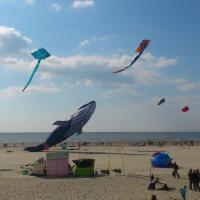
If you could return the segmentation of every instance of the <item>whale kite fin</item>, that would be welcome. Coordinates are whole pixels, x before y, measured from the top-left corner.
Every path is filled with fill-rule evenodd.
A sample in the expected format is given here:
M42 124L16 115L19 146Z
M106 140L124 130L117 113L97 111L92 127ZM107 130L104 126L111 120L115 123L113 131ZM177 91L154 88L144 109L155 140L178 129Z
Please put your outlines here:
M34 152L40 152L44 150L45 148L45 144L43 143L41 144L40 144L37 146L32 146L24 148L25 151Z
M68 125L70 122L71 121L55 121L53 124L53 125L64 126Z

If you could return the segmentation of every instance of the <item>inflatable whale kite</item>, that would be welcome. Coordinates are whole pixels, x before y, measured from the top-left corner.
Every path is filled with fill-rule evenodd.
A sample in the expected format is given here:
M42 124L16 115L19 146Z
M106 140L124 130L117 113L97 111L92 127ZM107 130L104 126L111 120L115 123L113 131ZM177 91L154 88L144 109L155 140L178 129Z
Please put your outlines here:
M57 121L52 124L58 126L50 135L45 142L37 146L30 147L26 147L24 150L32 152L38 152L42 151L59 143L60 143L76 133L78 135L82 133L82 129L84 125L88 122L94 112L96 107L96 102L94 101L92 101L82 106L73 114L66 120L64 121Z

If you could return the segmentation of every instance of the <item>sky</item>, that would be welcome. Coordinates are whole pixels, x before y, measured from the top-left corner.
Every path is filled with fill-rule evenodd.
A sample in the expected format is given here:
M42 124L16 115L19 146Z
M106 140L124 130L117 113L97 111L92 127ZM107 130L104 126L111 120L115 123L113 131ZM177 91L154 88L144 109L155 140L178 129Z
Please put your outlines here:
M199 77L200 71L199 60L200 28L199 24L200 14L199 10L200 0L170 0L166 1L156 0L48 0L0 0L0 118L0 132L28 132L51 131L55 128L52 124L57 120L64 120L81 106L95 99L97 106L95 112L83 131L99 132L104 131L124 131L128 132L141 131L200 131L199 119L200 113L200 82ZM22 94L21 90L25 85L37 61L32 57L30 53L40 48L45 48L52 56L43 60L30 85ZM135 54L135 49L143 39L150 39L151 43L137 62L130 69L118 74L113 74L112 71L122 68L130 63ZM166 103L160 106L156 105L161 98L166 98ZM180 110L187 105L191 109L185 114Z

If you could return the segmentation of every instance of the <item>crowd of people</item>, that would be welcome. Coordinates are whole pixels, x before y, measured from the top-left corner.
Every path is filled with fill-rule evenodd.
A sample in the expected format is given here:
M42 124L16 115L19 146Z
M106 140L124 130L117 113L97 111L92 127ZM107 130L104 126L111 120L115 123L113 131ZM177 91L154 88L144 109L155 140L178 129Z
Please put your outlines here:
M200 140L137 140L127 141L109 140L111 141L107 141L91 142L82 142L82 145L85 146L118 146L122 144L126 145L127 146L159 146L157 147L164 146L200 146Z
M200 144L200 140L142 140L140 141L129 141L129 146L163 146L167 145L172 146L199 146Z
M122 144L126 146L156 146L160 147L165 146L200 146L200 140L196 139L198 140L172 140L168 139L164 140L158 139L160 140L151 140L147 139L149 140L128 140L130 141L122 140L116 140L100 141L94 142L96 141L84 141L80 142L83 147L94 146L98 147L115 146L119 146ZM6 143L0 143L0 147L5 147L3 148L10 147L24 147L30 144L28 143L21 142L17 143L10 142ZM77 146L75 145L79 142L75 141L69 141L66 143L70 146ZM36 145L39 143L33 143Z
M200 170L198 169L195 170L191 169L188 172L189 186L190 190L199 191L200 191ZM163 190L167 191L171 190L165 182L161 181L160 180L158 177L154 177L154 176L152 173L150 176L150 182L148 186L148 190ZM180 176L178 172L179 168L179 167L175 161L172 166L173 169L172 174L175 177L180 178ZM182 199L185 200L186 200L187 188L185 185L184 187L180 188L179 191L180 194ZM156 195L152 195L152 200L156 200Z
M150 177L150 182L148 186L148 190L162 190L169 191L174 189L176 188L169 187L166 182L160 181L161 180L157 177L154 177L154 176L152 173ZM180 195L182 199L182 200L186 200L187 188L185 185L183 188L182 186L179 190ZM151 200L157 200L157 198L155 194L153 196L152 194ZM176 200L176 198L170 197L171 199Z
M190 169L188 172L189 184L189 188L192 190L196 191L200 191L200 173L199 169L193 170L194 169Z
M108 146L119 146L122 144L124 144L126 146L159 146L157 147L164 146L200 146L200 140L135 140L129 141L112 140L108 141L104 141L92 142L94 141L86 142L81 142L81 145L86 147L87 146L105 147ZM74 143L76 143L75 141Z

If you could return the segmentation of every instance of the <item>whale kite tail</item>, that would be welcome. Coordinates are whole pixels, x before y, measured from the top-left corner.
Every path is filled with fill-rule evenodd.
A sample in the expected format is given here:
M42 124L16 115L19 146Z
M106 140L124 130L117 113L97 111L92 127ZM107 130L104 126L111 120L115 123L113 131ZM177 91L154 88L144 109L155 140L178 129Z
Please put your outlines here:
M41 144L37 146L33 146L24 148L25 151L34 152L40 152L44 150L45 150L45 144L41 143L43 144Z

